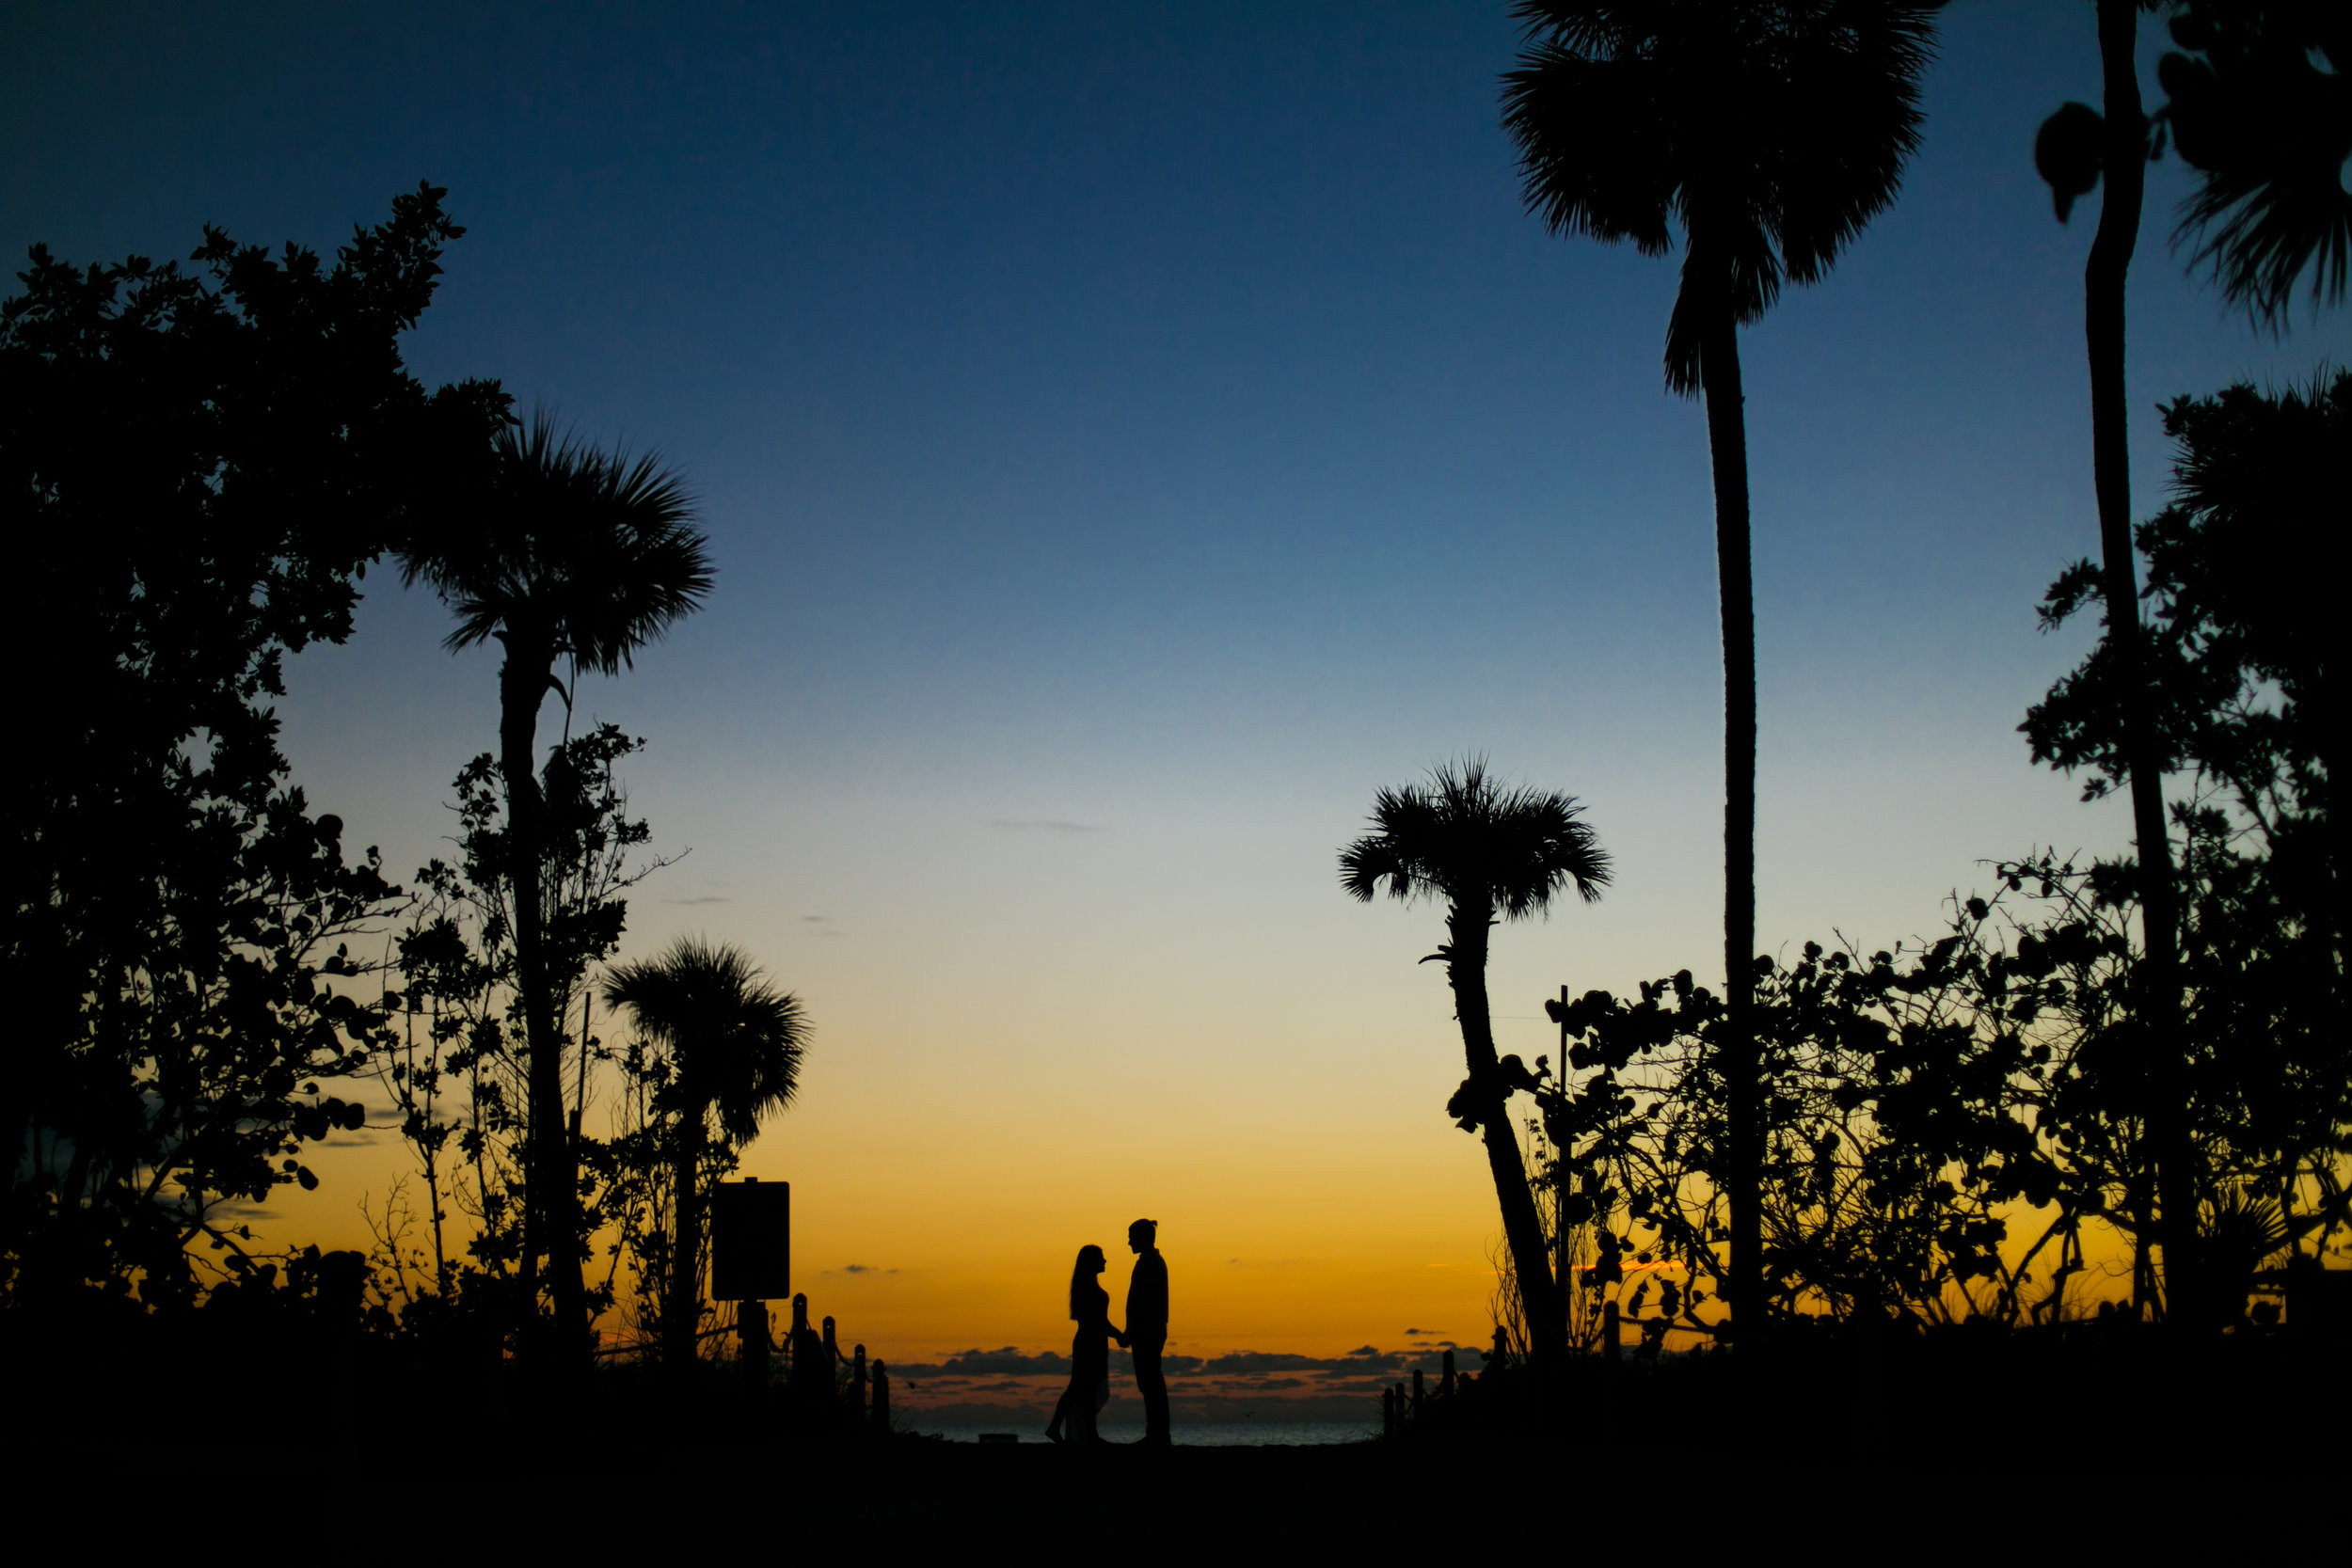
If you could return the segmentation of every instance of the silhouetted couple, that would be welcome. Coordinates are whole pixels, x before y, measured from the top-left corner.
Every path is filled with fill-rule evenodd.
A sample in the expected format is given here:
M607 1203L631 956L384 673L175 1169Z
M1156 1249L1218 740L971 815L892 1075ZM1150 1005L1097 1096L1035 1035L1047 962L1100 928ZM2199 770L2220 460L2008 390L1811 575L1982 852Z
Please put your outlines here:
M1130 1350L1146 1411L1145 1445L1165 1446L1171 1442L1167 1386L1160 1366L1168 1334L1168 1289L1166 1262L1156 1247L1156 1222L1141 1218L1129 1227L1128 1243L1136 1256L1127 1300L1127 1326L1123 1332L1108 1320L1109 1297L1096 1279L1107 1267L1102 1248L1089 1243L1079 1251L1070 1285L1070 1316L1077 1325L1072 1347L1073 1374L1046 1431L1050 1439L1086 1444L1100 1442L1096 1418L1109 1400L1108 1350L1111 1339Z

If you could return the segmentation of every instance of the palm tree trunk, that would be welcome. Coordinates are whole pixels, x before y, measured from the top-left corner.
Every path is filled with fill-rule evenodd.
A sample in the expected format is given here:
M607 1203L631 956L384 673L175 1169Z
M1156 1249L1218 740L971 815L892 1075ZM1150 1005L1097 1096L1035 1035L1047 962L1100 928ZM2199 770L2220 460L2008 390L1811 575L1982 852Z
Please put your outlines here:
M584 1345L585 1294L579 1256L577 1182L564 1110L562 1039L547 981L542 887L544 806L535 768L535 719L552 676L553 651L511 631L501 674L501 768L508 797L507 876L513 910L517 990L522 999L528 1049L527 1085L529 1130L526 1154L525 1313L536 1316L536 1296L530 1277L544 1257L557 1323L556 1340L547 1359L560 1364Z
M2099 0L2097 15L2104 72L2104 198L2086 272L2086 339L2090 375L2094 476L2102 555L2102 597L2123 674L2125 758L2133 810L2145 951L2137 998L2150 1052L2148 1118L2155 1147L2168 1317L2193 1333L2206 1308L2196 1257L2199 1186L2189 1118L2177 961L2179 916L2169 843L2152 691L2148 688L2132 531L2125 376L2126 284L2143 211L2147 126L2134 63L2138 0Z
M1764 1148L1761 1081L1754 1028L1755 863L1756 690L1750 512L1741 375L1726 280L1717 280L1716 302L1701 348L1701 378L1707 411L1714 496L1724 689L1724 944L1726 1026L1720 1049L1727 1099L1727 1148L1721 1179L1730 1211L1730 1254L1726 1267L1726 1300L1734 1329L1760 1330L1763 1283L1760 1209Z
M1532 1356L1541 1365L1555 1366L1565 1356L1565 1327L1536 1206L1507 1110L1508 1088L1503 1083L1494 1042L1485 978L1490 913L1484 903L1472 909L1457 905L1449 912L1448 976L1455 998L1472 1098L1496 1189L1515 1273Z
M694 1364L701 1307L698 1261L702 1231L698 1184L699 1164L704 1149L704 1115L698 1106L680 1115L673 1178L675 1225L662 1321L665 1365L679 1374Z

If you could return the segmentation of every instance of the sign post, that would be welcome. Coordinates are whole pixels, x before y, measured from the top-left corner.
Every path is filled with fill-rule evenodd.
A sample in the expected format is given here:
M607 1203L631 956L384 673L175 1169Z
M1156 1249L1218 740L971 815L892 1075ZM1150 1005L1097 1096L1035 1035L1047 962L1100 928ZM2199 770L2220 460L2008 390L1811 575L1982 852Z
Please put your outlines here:
M713 1191L710 1208L712 1258L710 1289L714 1300L738 1302L787 1299L790 1296L790 1183L747 1180L721 1184Z
M739 1183L723 1183L714 1190L710 1206L711 1287L714 1299L738 1303L737 1327L741 1369L755 1387L765 1387L771 1347L767 1300L789 1297L789 1183L767 1183L751 1177Z

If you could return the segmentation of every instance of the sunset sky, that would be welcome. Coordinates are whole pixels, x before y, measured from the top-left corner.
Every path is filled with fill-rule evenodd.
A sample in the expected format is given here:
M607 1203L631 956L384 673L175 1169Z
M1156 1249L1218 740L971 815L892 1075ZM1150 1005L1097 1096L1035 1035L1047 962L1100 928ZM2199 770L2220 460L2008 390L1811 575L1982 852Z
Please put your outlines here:
M1430 911L1351 904L1334 864L1377 789L1473 751L1511 776L1579 795L1619 872L1604 902L1498 934L1490 980L1504 1051L1549 1050L1544 996L1715 964L1720 915L1720 677L1704 416L1660 380L1673 264L1547 234L1523 211L1495 96L1516 40L1502 4L1190 4L1173 5L10 8L0 19L0 244L84 261L186 254L208 220L244 240L334 245L427 178L469 228L408 356L427 383L484 373L600 439L659 450L691 478L721 573L709 609L580 705L649 741L628 780L671 866L632 900L629 955L690 930L745 946L805 1001L818 1027L799 1104L752 1148L747 1172L795 1184L797 1284L878 1354L918 1364L961 1349L1067 1347L1061 1298L1073 1251L1154 1215L1173 1271L1175 1350L1313 1356L1486 1335L1496 1204L1478 1146L1442 1115L1462 1069ZM1929 929L1991 856L2121 846L2128 814L2030 766L2015 724L2082 642L2036 631L2039 589L2094 544L2080 276L2098 200L2060 228L2030 160L2040 119L2099 87L2089 6L1964 1L1947 10L1922 152L1900 198L1837 268L1744 335L1761 667L1759 941L1770 949L1840 931L1871 945ZM440 848L453 773L495 740L495 651L444 654L441 607L373 573L357 636L293 661L285 748L309 796L403 874ZM2161 500L2160 399L2309 374L2352 351L2344 318L2262 337L2185 274L2164 243L2183 170L2157 165L2131 302L2135 483L2142 515ZM326 1186L268 1222L280 1240L350 1240L405 1157L373 1134L320 1167Z

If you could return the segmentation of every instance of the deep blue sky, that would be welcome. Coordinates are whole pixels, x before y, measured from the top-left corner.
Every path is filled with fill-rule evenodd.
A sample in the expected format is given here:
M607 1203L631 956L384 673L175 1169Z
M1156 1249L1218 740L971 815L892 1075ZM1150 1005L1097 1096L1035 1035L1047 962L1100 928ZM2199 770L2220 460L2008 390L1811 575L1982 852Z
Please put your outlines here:
M597 706L649 733L668 824L699 844L783 822L807 800L1111 826L1146 801L1180 814L1344 803L1321 837L1343 832L1373 786L1463 749L1585 796L1626 863L1627 892L1706 872L1717 718L1709 501L1700 411L1659 388L1672 265L1546 235L1521 213L1493 92L1515 39L1500 6L428 8L14 7L5 25L0 245L44 240L69 258L184 252L205 220L249 239L330 245L425 177L470 227L410 356L428 380L487 372L599 436L660 447L702 493L723 577L714 607ZM2010 726L2073 649L2034 632L2035 591L2091 540L2078 271L2096 207L2061 229L2029 166L2031 133L2050 105L2097 88L2087 5L1961 4L1948 15L1925 144L1901 198L1821 288L1797 293L1746 341L1764 696L1766 932L1921 911L1974 860L2052 837L2108 842L2105 814L2049 810L2072 790L2029 773ZM314 660L288 714L303 776L358 822L380 788L389 846L486 729L487 671L425 655L438 610L386 594L353 650ZM2160 165L2132 304L2137 490L2153 505L2165 470L2153 404L2241 376L2301 375L2345 342L2341 318L2273 344L2182 276L2161 235L2179 169Z
M1530 1016L1544 991L1712 963L1719 910L1718 644L1702 412L1660 385L1673 265L1546 234L1522 211L1494 99L1515 40L1502 5L1192 4L1164 6L12 7L0 15L0 245L88 258L185 253L207 220L245 239L332 245L427 177L469 228L409 356L429 381L488 373L596 435L660 448L699 490L723 575L711 609L589 704L653 742L635 779L663 845L695 852L641 897L637 941L692 926L753 944L807 994L844 1052L954 1079L953 1056L899 1055L951 1013L1036 1075L1010 1091L1036 1103L1118 1040L1160 1053L1397 1065L1421 1097L1451 1086L1430 917L1355 911L1335 892L1333 856L1379 786L1462 751L1583 798L1622 870L1616 894L1498 948L1499 1013ZM2038 634L2031 607L2059 566L2094 547L2079 285L2097 198L2061 229L2030 166L2039 119L2099 82L2088 4L1962 2L1947 12L1924 144L1902 196L1837 268L1745 335L1762 673L1761 939L1773 946L1839 927L1871 943L1926 929L1979 860L2045 844L2114 847L2124 821L2029 765L2013 725L2081 644ZM438 607L385 586L351 645L297 661L287 743L305 784L405 869L431 848L450 774L494 738L490 655L441 655ZM2342 316L2273 342L2185 277L2163 239L2182 174L2158 166L2131 301L2135 461L2142 514L2161 499L2160 399L2247 378L2301 377L2347 345Z

